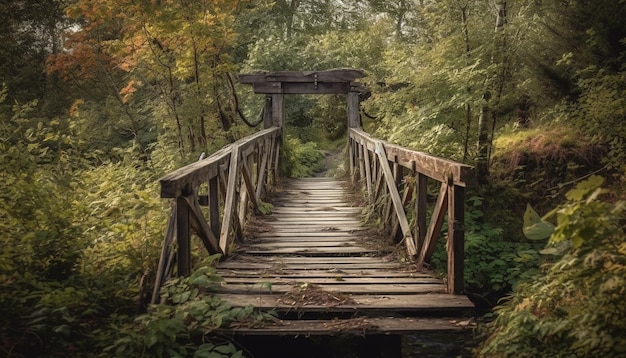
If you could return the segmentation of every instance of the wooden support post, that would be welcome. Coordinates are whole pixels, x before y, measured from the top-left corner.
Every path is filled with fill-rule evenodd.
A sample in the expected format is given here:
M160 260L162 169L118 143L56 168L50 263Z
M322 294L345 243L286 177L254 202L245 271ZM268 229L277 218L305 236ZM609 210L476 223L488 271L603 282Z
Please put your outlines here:
M255 197L257 202L260 201L265 189L266 183L267 168L268 158L271 158L271 146L272 141L270 139L264 143L260 165L257 165L257 183Z
M462 294L464 290L464 195L465 188L454 185L450 179L448 186L448 241L447 245L448 255L448 292L454 294Z
M418 250L421 251L422 250L427 231L427 183L428 177L421 173L417 173L416 180L416 201L415 205L416 215L417 234L416 236L418 241L417 244Z
M364 154L365 150L363 149L364 145L361 143L357 142L357 153L359 164L359 180L364 180L365 178L365 161Z
M263 118L264 128L267 129L273 126L274 125L272 117L272 97L270 96L266 96L265 99L264 107L263 112Z
M213 233L216 237L219 237L219 227L220 223L219 218L219 201L218 180L217 176L210 179L208 184L209 188L208 198L209 212L209 224Z
M352 183L353 184L354 184L355 178L355 167L354 146L354 141L351 139L349 133L348 136L348 146L349 166L349 172Z
M372 194L372 186L371 163L369 151L369 150L366 145L363 145L363 154L365 161L364 166L365 164L365 176L368 199L368 201L371 205L373 199Z
M360 115L360 110L359 93L354 91L350 91L347 95L347 110L348 124L348 128L361 128Z
M190 210L187 204L183 193L182 195L176 198L176 235L178 248L177 253L177 267L179 276L186 276L190 275L191 269L191 240L190 225Z
M272 107L271 113L273 125L279 127L284 128L285 120L285 111L284 94L271 94L271 109Z
M219 245L222 252L225 256L227 253L228 243L228 239L232 222L235 215L235 207L236 191L239 178L238 174L239 158L239 146L235 143L232 147L231 151L229 169L224 208L224 215L220 235Z
M430 261L435 248L435 244L441 231L445 214L447 210L448 200L448 186L445 182L441 184L440 190L437 201L426 236L423 243L422 249L419 255L418 264L420 266Z
M391 170L383 144L378 140L375 145L375 151L377 155L386 180L392 202L395 208L396 214L402 230L404 239L408 254L412 257L416 255L417 251L416 250L415 245L402 203L402 201L397 190L396 184Z

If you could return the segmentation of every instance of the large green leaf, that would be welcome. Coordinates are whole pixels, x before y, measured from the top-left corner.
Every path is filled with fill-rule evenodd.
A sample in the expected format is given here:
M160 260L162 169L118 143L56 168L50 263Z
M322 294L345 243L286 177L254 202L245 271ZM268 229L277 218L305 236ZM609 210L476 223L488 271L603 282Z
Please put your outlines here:
M531 240L543 240L548 238L554 231L554 226L548 222L544 221L532 207L530 204L528 204L524 215L524 219L523 232L526 237Z

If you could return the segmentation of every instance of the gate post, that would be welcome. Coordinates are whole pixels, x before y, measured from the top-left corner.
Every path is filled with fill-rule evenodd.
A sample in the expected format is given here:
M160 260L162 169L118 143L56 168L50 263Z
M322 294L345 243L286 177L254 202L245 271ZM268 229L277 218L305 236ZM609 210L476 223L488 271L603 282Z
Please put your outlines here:
M348 128L361 128L359 108L360 107L359 96L359 92L355 91L350 91L347 95L347 110L348 124Z

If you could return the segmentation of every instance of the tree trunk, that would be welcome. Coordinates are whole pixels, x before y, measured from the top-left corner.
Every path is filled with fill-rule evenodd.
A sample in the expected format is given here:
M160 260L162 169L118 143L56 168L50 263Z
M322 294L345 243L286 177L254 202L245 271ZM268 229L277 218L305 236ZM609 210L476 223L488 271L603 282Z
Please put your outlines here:
M469 32L467 18L467 5L461 5L459 0L459 5L461 12L462 25L465 45L465 54L467 62L466 65L469 65L470 55L470 45ZM466 123L464 143L464 147L463 162L466 162L469 155L469 147L471 127L472 119L471 106L470 102L465 105L466 119ZM468 85L467 90L468 94L471 93L471 89Z
M481 109L478 124L478 153L476 161L477 171L477 178L479 183L485 183L489 175L489 162L488 160L490 143L489 142L489 132L488 121L490 108L488 104L490 95L488 91L484 93Z

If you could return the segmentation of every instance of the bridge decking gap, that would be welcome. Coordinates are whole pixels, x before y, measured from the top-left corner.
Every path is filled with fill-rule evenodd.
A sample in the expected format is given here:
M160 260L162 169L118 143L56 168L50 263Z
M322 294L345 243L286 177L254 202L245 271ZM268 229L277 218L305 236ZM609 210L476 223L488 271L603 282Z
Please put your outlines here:
M393 256L368 242L374 240L360 223L361 207L355 207L348 199L344 181L329 178L308 178L288 181L275 201L272 215L258 218L263 222L263 229L241 246L238 255L218 264L218 273L225 281L217 293L236 308L251 305L259 309L276 312L281 320L255 328L237 327L226 331L233 334L269 335L393 334L465 329L461 323L473 315L474 306L466 296L447 294L444 282L430 273L418 271L412 265L395 260Z

